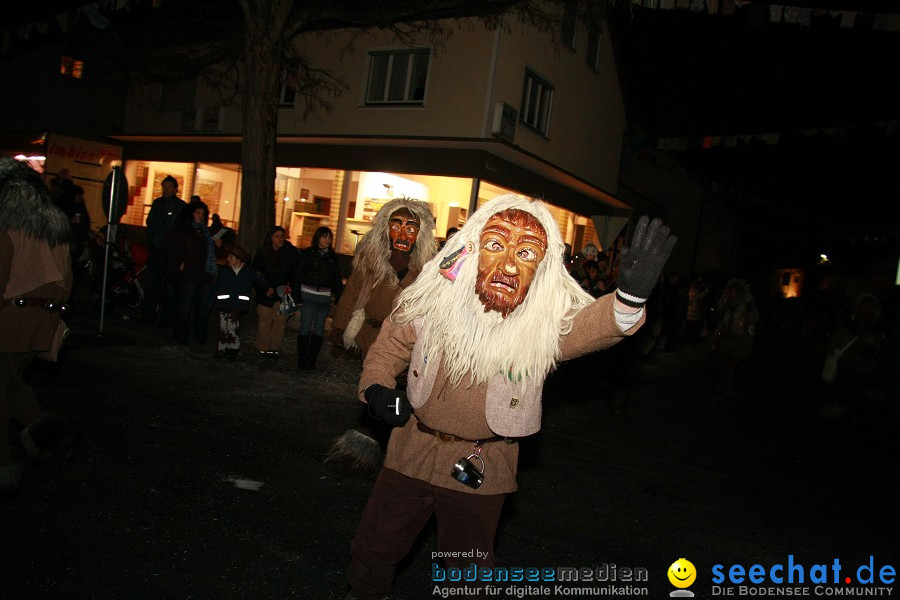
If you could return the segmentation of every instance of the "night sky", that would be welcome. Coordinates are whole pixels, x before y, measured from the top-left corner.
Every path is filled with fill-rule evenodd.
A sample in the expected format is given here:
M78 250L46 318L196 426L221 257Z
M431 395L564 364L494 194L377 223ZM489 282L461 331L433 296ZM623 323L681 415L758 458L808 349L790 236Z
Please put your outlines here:
M841 28L839 18L827 14L813 15L809 25L774 23L750 14L749 5L729 17L681 9L669 10L629 7L619 11L616 28L632 132L647 136L654 148L659 137L683 141L667 151L696 178L719 190L719 197L740 216L752 238L769 244L842 247L865 240L897 237L896 203L900 193L900 134L896 127L900 112L900 32L876 29L873 15L859 14L854 28ZM762 134L778 134L776 143L762 141ZM873 10L900 9L875 2Z

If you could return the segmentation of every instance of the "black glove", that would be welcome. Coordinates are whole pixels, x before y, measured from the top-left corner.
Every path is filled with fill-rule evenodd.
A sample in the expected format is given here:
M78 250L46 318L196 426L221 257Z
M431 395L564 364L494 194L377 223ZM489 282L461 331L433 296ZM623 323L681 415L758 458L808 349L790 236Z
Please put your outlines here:
M373 417L384 421L391 426L401 426L406 423L412 413L412 408L407 399L406 392L402 390L388 388L378 384L371 384L364 392L364 396L368 404L368 413Z
M662 225L661 219L654 219L651 223L646 215L639 219L631 247L622 249L616 296L624 304L636 308L641 306L647 301L657 282L677 240L675 236L669 235L669 227Z

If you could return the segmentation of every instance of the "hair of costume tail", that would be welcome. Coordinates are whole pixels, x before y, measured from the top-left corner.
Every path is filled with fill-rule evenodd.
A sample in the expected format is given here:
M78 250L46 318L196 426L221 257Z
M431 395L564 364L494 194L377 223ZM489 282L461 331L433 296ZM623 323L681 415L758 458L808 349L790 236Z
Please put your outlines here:
M364 474L373 473L383 464L383 456L381 446L377 440L354 429L350 429L335 440L326 457L324 464L330 464L341 472L348 474Z

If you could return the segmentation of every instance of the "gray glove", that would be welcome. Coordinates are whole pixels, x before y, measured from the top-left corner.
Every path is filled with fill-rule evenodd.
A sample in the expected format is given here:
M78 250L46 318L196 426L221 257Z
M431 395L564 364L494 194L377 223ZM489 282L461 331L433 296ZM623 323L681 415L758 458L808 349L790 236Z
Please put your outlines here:
M617 290L616 294L619 301L629 306L639 308L647 301L657 282L677 240L675 236L669 235L669 227L662 225L661 219L655 219L651 222L646 215L640 218L630 248L622 248Z

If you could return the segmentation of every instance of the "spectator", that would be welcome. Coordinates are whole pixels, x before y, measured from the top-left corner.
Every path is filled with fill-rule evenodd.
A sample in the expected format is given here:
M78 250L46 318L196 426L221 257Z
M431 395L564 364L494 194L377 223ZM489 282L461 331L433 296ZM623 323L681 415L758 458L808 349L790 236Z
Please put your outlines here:
M601 278L599 265L597 261L589 260L583 263L582 269L585 274L585 278L580 281L581 288L590 294L596 299L606 292L605 280Z
M337 255L332 247L334 233L327 227L319 227L314 233L312 243L309 247L301 250L297 275L293 288L299 290L302 301L301 320L297 336L298 370L314 370L316 361L324 341L324 329L326 318L330 310L332 294L338 303L343 289L343 281L337 260Z
M587 243L579 254L574 257L569 273L574 277L576 281L582 281L586 276L583 265L587 261L597 261L599 255L599 251L596 245L592 243Z
M62 318L68 307L64 303L71 290L72 275L69 251L70 221L54 204L39 175L26 164L9 158L0 158L0 299L0 442L0 497L13 495L20 489L24 471L23 465L12 461L9 443L10 420L14 420L23 427L19 437L30 459L39 459L58 451L71 439L70 429L62 418L45 413L37 402L33 389L22 376L37 356L55 361L67 330Z
M279 314L283 294L292 293L290 282L294 279L299 259L298 251L286 238L285 230L277 225L269 231L263 244L256 253L253 262L253 267L264 275L269 285L265 293L257 295L257 314L258 318L257 345L260 356L278 356L281 349L287 318Z
M719 383L715 400L722 403L729 403L735 401L735 373L740 362L751 354L759 316L754 299L750 292L749 286L744 280L735 278L727 282L722 296L717 304L716 311L717 325L711 337L711 353L719 378Z
M250 300L250 293L253 288L268 289L268 284L264 276L250 267L250 257L242 247L233 244L226 252L226 264L219 266L216 279L210 290L210 300L214 302L219 313L216 358L226 357L233 359L238 355L240 347L239 327L242 315L246 313Z
M662 293L662 323L661 350L672 351L679 350L681 343L681 333L686 312L687 302L687 295L678 271L672 271L663 278Z
M167 327L172 318L173 306L173 287L169 285L165 275L171 266L166 264L163 252L163 245L170 230L177 221L186 204L176 195L179 183L170 175L162 180L162 196L154 200L147 217L148 268L145 277L145 294L142 306L143 315L142 323L154 323L158 314L160 327Z
M836 378L829 388L829 402L854 418L864 410L863 401L865 393L880 362L887 344L882 316L882 305L873 294L862 293L857 298L852 312L847 322L838 325L830 337L827 349L828 354L840 351Z
M439 249L442 249L446 243L450 240L451 237L459 231L459 229L455 227L451 227L447 229L445 238L439 245Z
M207 226L208 208L203 202L192 202L180 213L179 218L164 240L163 251L167 270L166 275L174 287L174 298L175 310L173 336L177 343L187 345L189 340L189 326L193 320L193 334L196 342L201 345L205 344L207 339L208 319L206 308L206 303L210 285L216 272L214 245Z
M71 224L72 236L71 247L72 251L73 265L80 263L80 258L88 253L87 244L91 229L91 220L84 201L84 190L79 186L73 186L73 200L67 213Z
M217 245L216 254L218 264L225 264L226 259L229 247L237 243L236 231L225 226L218 214L214 213L211 216L210 233L214 239L221 239L222 244Z
M689 344L697 342L700 338L702 329L705 322L707 313L706 298L709 292L709 288L701 276L697 276L691 282L688 291L688 296L685 319L684 337Z

